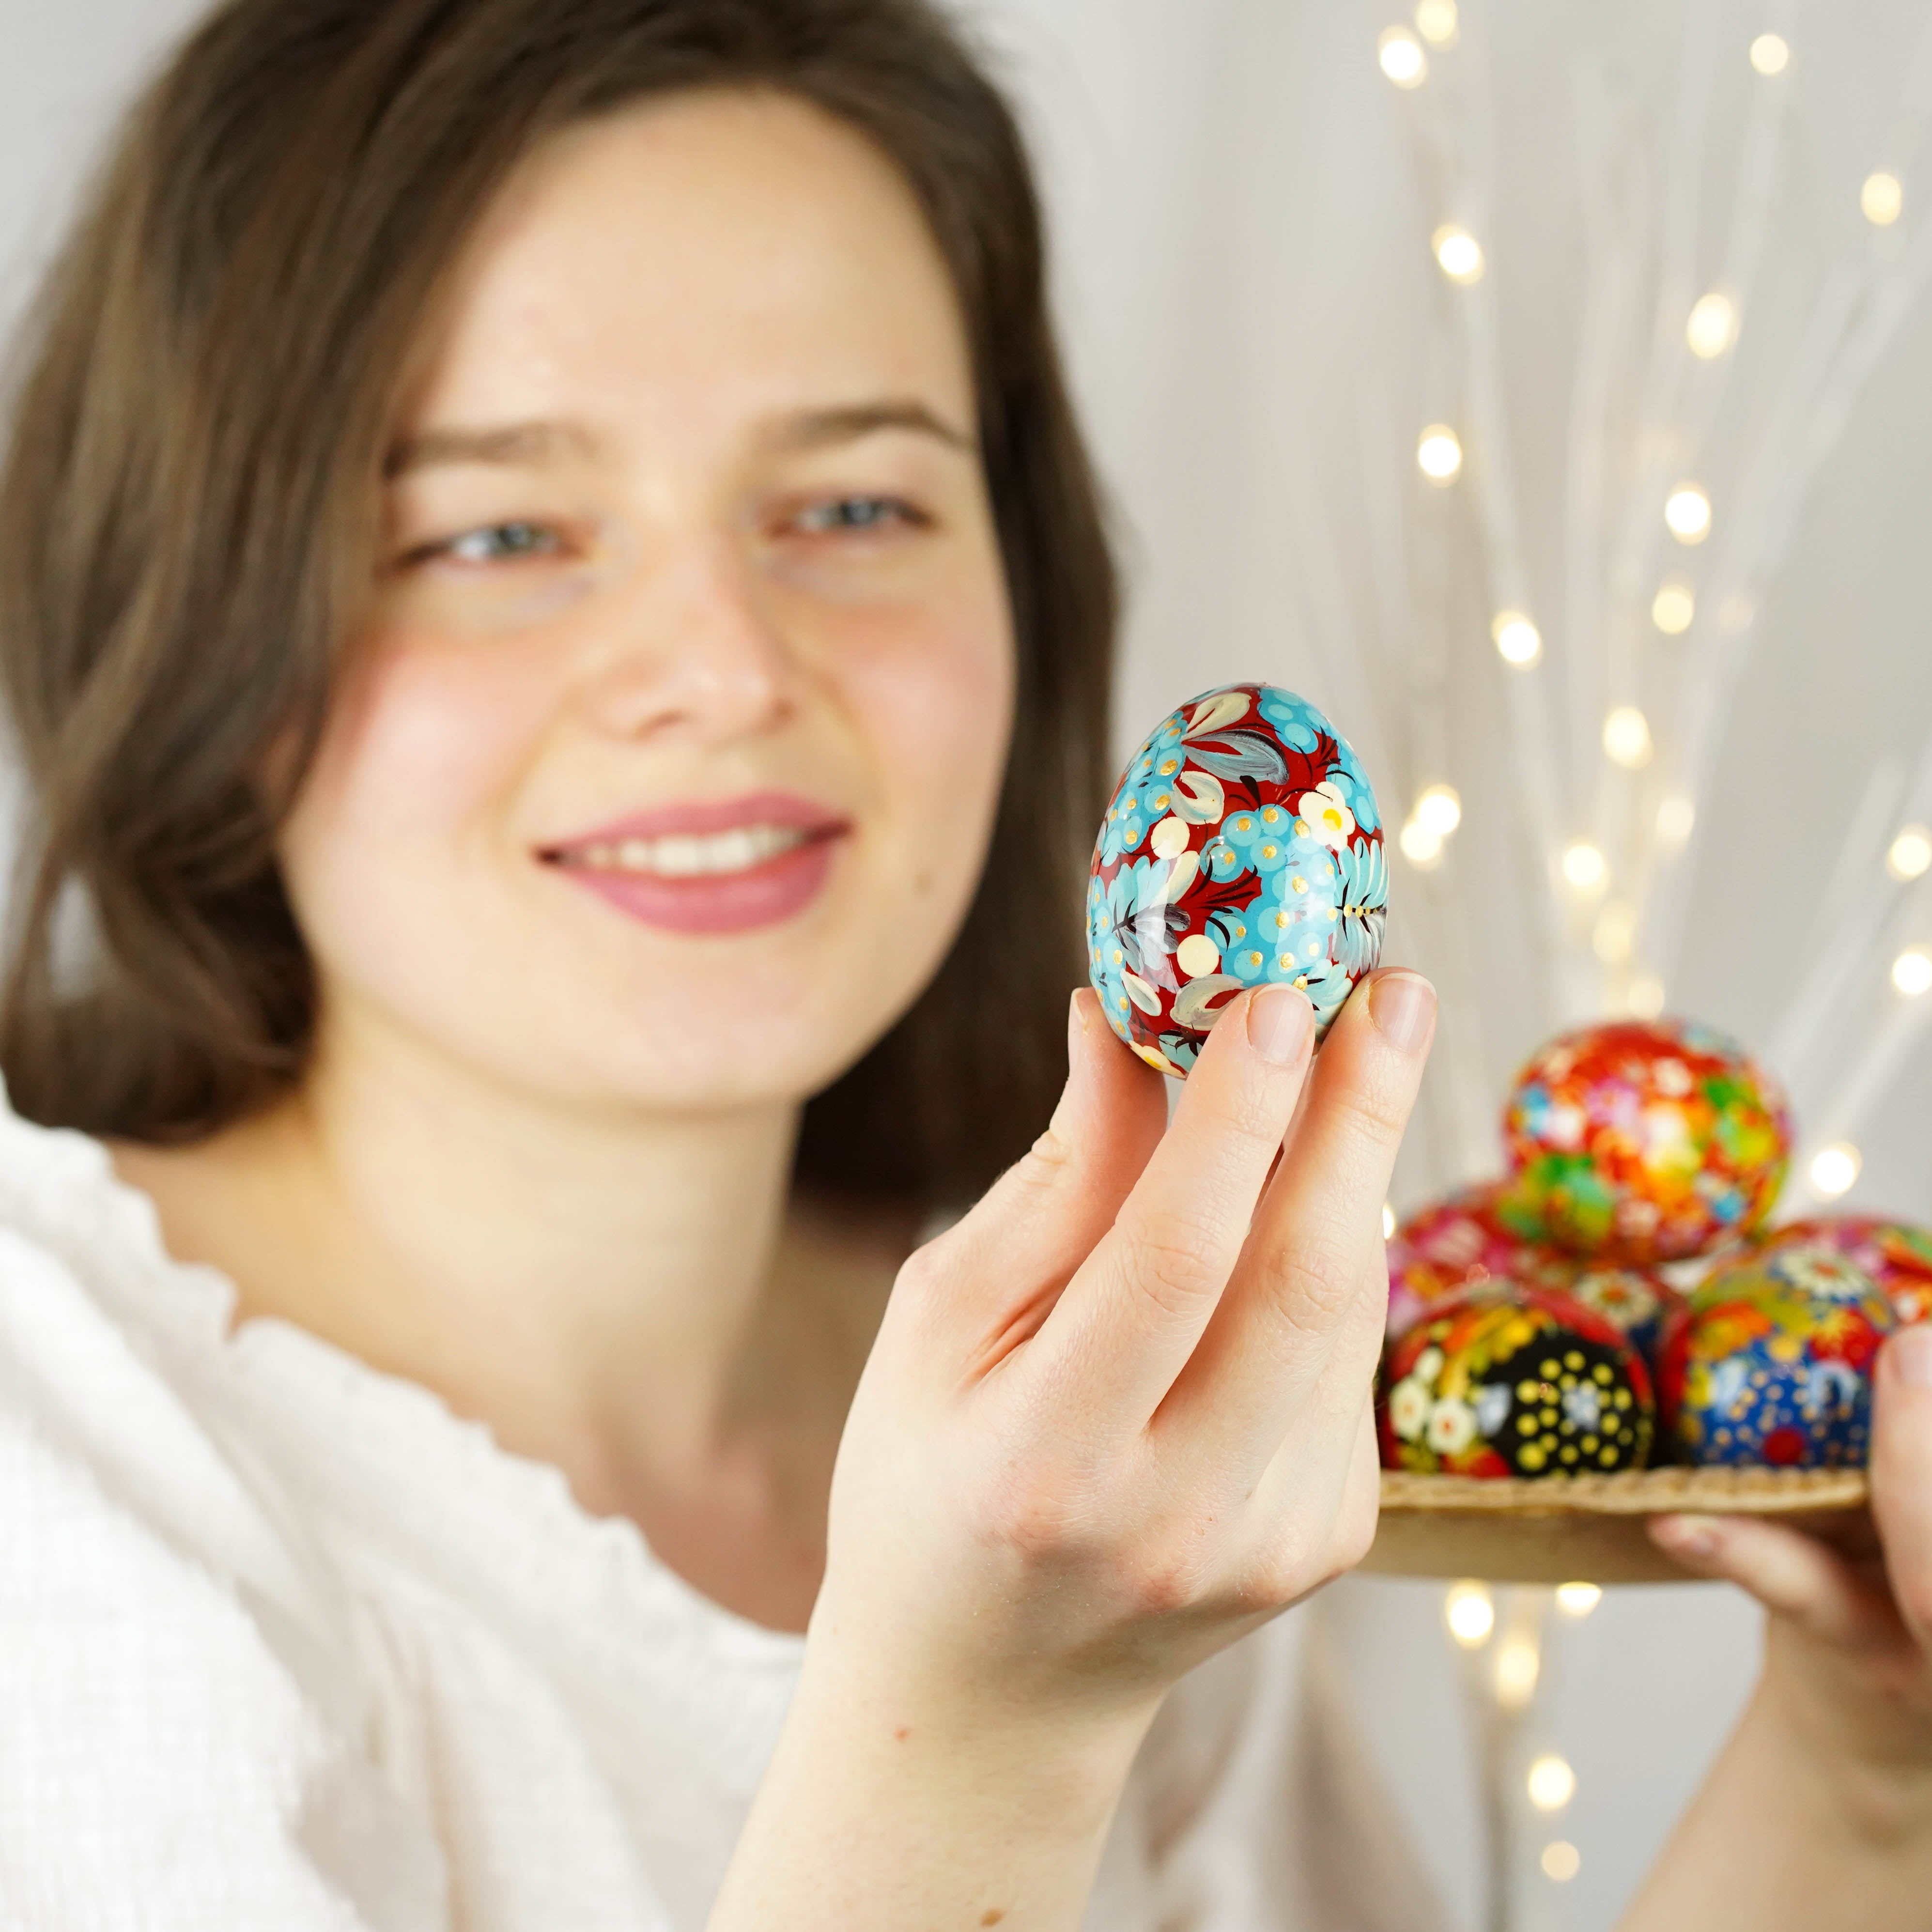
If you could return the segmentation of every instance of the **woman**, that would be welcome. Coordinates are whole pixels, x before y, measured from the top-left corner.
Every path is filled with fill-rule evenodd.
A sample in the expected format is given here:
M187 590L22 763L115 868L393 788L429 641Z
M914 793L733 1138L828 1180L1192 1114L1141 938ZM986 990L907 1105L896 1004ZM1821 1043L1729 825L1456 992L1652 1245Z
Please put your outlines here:
M1008 116L936 18L902 0L238 0L211 20L142 105L44 305L0 503L0 635L38 812L0 1046L14 1108L0 1142L6 1678L0 1890L19 1923L506 1928L1414 1924L1364 1858L1336 1879L1267 1814L1288 1778L1278 1632L1229 1648L1360 1556L1374 1523L1368 1388L1381 1328L1378 1209L1433 1024L1424 982L1379 974L1311 1064L1312 1016L1292 990L1244 995L1220 1022L1178 1106L1076 997L1065 1090L1053 1103L1080 844L1096 811L1111 592L1097 516L1046 329L1032 194ZM1707 1560L1759 1581L1817 1628L1785 1643L1748 1736L1646 1908L1667 1924L1768 1812L1882 1924L1923 1895L1924 1664L1897 1615L1803 1544L1726 1534ZM1881 1502L1909 1604L1932 1435L1895 1350L1881 1389ZM1817 1917L1786 1869L1763 1922ZM1850 1796L1822 1821L1803 1811L1820 1776Z

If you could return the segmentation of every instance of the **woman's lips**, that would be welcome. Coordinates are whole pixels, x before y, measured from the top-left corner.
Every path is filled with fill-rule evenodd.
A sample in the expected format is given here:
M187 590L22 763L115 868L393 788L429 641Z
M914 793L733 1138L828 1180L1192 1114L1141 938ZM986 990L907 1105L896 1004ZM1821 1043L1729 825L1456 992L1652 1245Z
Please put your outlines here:
M816 896L828 877L835 842L851 830L849 823L813 802L787 794L764 793L729 800L692 802L631 816L542 852L543 859L617 909L660 928L689 933L723 933L754 928L794 916Z

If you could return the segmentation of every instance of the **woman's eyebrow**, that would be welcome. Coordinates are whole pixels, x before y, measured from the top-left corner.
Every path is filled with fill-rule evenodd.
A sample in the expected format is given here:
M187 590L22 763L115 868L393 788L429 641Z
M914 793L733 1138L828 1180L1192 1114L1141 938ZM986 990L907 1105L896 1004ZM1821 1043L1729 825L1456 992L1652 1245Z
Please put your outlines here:
M977 448L974 438L948 423L922 401L910 398L885 398L853 404L794 411L768 419L759 440L768 448L787 452L836 446L884 430L904 430L930 436L950 447L971 454Z
M452 427L432 428L400 441L392 450L383 466L386 477L392 480L410 472L434 466L457 464L515 465L540 464L564 454L581 455L594 453L597 440L586 427L571 422L532 421L493 427Z
M570 422L535 420L497 426L433 428L402 440L392 449L383 468L388 480L429 467L466 464L507 466L542 464L562 454L595 454L598 440L586 426ZM974 438L950 424L923 403L912 398L883 399L798 410L769 418L760 428L758 440L767 448L788 452L834 446L886 430L901 430L927 435L952 448L971 454L976 447Z

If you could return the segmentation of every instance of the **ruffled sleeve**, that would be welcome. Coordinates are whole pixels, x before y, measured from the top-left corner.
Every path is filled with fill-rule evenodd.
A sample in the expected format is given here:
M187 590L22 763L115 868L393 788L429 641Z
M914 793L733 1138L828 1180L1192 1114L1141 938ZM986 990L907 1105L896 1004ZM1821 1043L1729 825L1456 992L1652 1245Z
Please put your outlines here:
M58 1258L16 1231L0 1229L0 1897L7 1924L22 1932L441 1932L451 1922L442 1861L429 1829L391 1790L358 1744L356 1700L332 1656L326 1598L168 1384L100 1311Z

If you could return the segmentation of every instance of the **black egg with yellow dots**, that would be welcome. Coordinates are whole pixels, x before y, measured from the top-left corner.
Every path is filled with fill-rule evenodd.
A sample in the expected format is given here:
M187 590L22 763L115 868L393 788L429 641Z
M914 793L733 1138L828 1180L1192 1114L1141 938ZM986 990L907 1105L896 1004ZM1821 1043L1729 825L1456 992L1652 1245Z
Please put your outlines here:
M1441 1304L1396 1340L1386 1364L1378 1414L1383 1464L1390 1468L1484 1477L1553 1478L1642 1468L1650 1457L1656 1416L1651 1378L1640 1356L1612 1324L1584 1305L1556 1291L1505 1282Z

